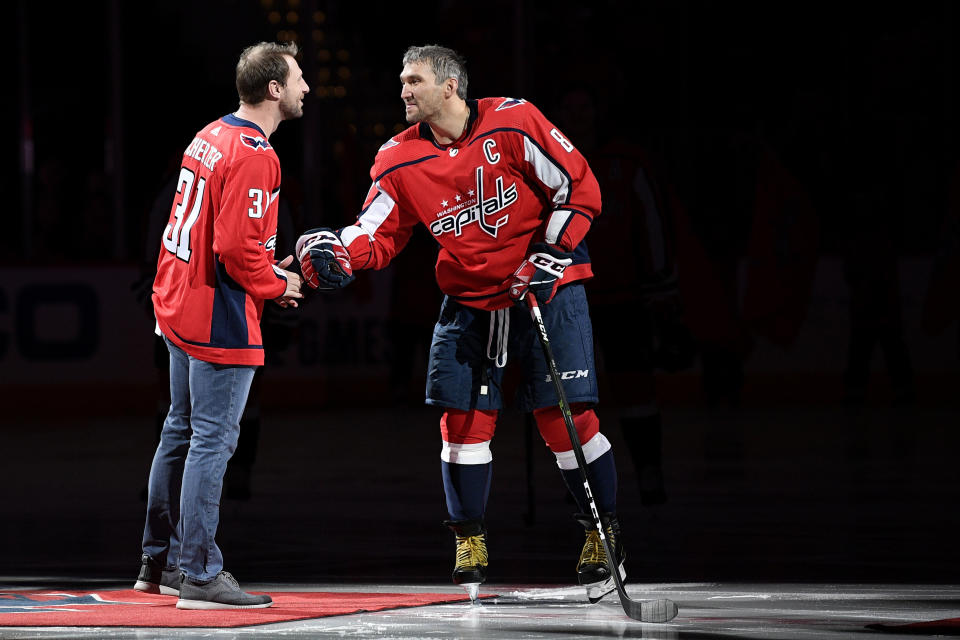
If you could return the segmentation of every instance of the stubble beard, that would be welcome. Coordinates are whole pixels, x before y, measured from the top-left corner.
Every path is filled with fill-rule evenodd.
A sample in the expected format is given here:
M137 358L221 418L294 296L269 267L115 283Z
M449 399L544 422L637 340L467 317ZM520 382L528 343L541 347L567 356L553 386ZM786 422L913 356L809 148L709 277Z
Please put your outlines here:
M415 111L410 113L405 113L405 118L408 124L414 124L420 122L423 118L422 111L418 105L414 105L415 107Z
M410 124L420 123L425 121L429 122L440 113L440 102L438 99L436 105L429 105L429 97L423 97L423 99L419 99L414 103L415 111L412 113L405 113L406 121Z
M297 98L290 103L280 102L280 111L284 120L296 119L303 115L303 111L302 107L299 103L299 98Z

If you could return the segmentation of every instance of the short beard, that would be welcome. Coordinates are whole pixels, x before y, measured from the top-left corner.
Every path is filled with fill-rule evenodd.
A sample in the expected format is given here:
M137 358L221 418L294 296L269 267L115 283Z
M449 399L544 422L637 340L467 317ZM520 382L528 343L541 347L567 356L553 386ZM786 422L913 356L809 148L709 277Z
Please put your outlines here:
M279 107L280 112L284 120L295 119L301 117L303 114L303 110L298 101L289 105L283 102L280 102Z

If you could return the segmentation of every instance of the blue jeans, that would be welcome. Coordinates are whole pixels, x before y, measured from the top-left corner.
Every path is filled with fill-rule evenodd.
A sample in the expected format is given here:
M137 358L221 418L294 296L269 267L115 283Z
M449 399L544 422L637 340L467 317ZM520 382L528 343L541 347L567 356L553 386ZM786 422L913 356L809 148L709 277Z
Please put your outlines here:
M240 365L219 365L196 359L166 339L170 357L170 388L171 404L151 467L148 488L147 513L143 539L143 551L168 569L177 567L191 579L203 582L214 579L223 567L222 553L214 540L219 521L219 506L224 474L229 460L235 451L239 435L239 424L256 367Z

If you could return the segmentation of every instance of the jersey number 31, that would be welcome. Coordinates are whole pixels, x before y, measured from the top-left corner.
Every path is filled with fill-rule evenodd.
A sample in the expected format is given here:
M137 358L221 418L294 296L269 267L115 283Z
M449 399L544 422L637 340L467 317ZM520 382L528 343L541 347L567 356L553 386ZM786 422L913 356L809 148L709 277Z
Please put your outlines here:
M177 193L180 198L173 213L176 222L168 224L165 230L163 238L163 246L169 251L185 262L189 261L191 255L190 240L190 233L201 211L205 187L205 178L200 178L196 183L196 195L191 198L193 188L196 177L194 173L186 167L181 167L177 188ZM184 217L184 212L192 200L193 206L188 216Z
M197 180L194 172L182 166L177 185L177 192L179 199L173 212L174 221L168 224L165 230L163 238L163 246L169 251L185 262L189 262L192 251L190 245L190 234L201 212L202 208L206 179L201 177ZM248 216L252 218L262 218L264 213L264 190L250 188L247 195L251 200ZM188 215L184 216L185 211L192 201L193 205ZM192 193L196 181L196 194Z

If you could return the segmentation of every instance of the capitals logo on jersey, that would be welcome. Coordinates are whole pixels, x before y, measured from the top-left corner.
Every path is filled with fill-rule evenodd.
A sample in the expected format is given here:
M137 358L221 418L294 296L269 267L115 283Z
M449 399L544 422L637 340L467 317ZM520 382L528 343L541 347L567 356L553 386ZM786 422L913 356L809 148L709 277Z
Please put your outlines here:
M271 148L267 140L260 136L256 136L256 137L244 134L240 134L240 140L243 145L258 150L266 150Z
M439 218L429 226L431 232L436 238L452 230L457 238L461 235L465 226L475 222L486 233L495 238L497 237L499 228L505 225L509 219L509 214L504 215L491 222L489 218L505 209L518 200L516 182L505 188L503 176L498 176L495 181L495 192L488 197L484 198L483 166L477 166L475 173L475 190L470 190L469 195L477 194L460 205L453 206L438 213Z

